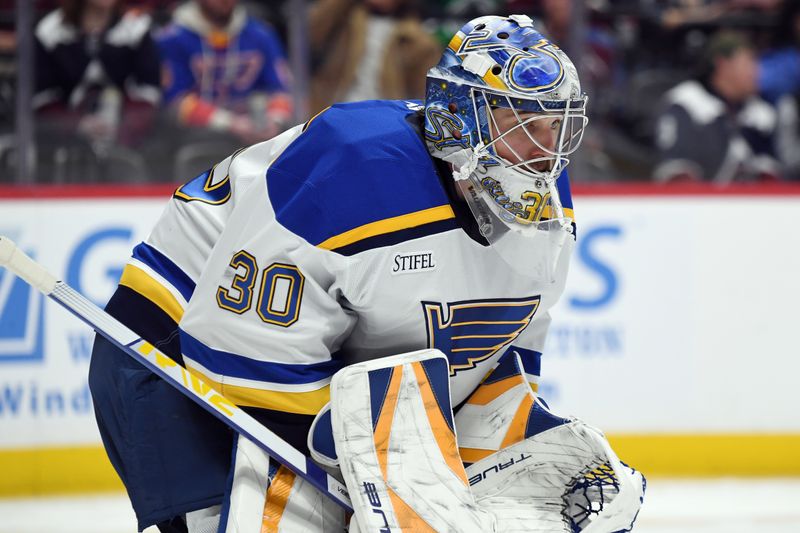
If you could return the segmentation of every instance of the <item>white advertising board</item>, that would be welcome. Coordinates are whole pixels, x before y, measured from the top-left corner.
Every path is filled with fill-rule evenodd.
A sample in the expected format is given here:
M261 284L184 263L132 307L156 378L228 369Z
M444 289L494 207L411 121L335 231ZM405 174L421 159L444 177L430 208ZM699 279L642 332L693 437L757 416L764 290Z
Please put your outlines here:
M0 448L96 444L100 442L95 423L87 382L88 365L94 333L65 310L4 270L0 268ZM0 200L0 232L13 240L27 253L99 305L104 305L113 292L132 247L144 238L161 211L165 199L82 198L63 200Z
M542 394L559 413L574 414L612 433L800 432L800 419L791 392L800 369L800 353L795 338L800 322L796 306L800 300L800 247L795 232L800 226L800 196L731 197L635 196L623 197L577 197L578 242L565 295L553 313L554 320L543 363ZM8 274L0 270L0 448L99 444L86 379L93 334L82 323ZM144 237L160 213L165 197L127 199L101 198L0 200L0 232L101 306L110 296L132 247Z
M587 197L575 198L579 240L564 295L553 312L554 319L542 365L542 394L558 412L572 413L612 433L768 433L797 433L800 429L800 415L792 392L800 369L800 350L796 338L800 322L800 196L701 196Z

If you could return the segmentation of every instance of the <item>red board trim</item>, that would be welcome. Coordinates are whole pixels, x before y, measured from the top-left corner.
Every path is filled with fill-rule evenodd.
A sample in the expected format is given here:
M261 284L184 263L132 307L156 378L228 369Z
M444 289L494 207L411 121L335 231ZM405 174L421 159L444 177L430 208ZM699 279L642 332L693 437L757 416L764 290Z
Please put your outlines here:
M146 185L38 185L26 186L8 185L0 186L0 200L17 199L81 199L104 198L148 198L153 197L170 198L179 184L148 184Z
M596 184L578 184L573 187L573 196L800 196L800 183L739 184L722 186L704 183L662 184L643 183L639 184L600 183Z
M573 195L577 197L602 196L780 196L800 196L800 183L742 184L723 186L707 184L676 184L666 185L646 183L636 184L600 183L596 184L576 184L573 189ZM81 199L104 198L169 198L180 184L147 184L145 185L34 185L30 186L0 185L0 201L14 199Z

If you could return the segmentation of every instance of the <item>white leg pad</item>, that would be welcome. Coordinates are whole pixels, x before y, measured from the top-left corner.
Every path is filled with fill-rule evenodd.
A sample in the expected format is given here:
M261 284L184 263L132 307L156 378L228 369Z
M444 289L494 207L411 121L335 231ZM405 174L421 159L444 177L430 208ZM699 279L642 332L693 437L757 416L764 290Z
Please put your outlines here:
M272 461L273 473L270 477L271 459L265 452L244 437L239 436L234 469L234 477L227 512L223 514L219 533L323 533L343 531L345 522L344 510L312 485L282 466L275 471L276 463Z
M263 511L263 522L259 533L336 533L345 531L345 514L343 509L302 478L295 475L285 467L281 467L273 479L268 495L266 505Z
M220 533L257 533L261 531L262 519L269 479L270 457L260 448L243 436L238 436L235 458L234 475L226 516L222 516L225 523L220 525Z
M476 505L457 449L449 393L449 363L439 350L423 350L349 366L337 373L331 382L331 404L333 433L342 472L350 493L360 531L390 531L485 533L494 531L494 517Z

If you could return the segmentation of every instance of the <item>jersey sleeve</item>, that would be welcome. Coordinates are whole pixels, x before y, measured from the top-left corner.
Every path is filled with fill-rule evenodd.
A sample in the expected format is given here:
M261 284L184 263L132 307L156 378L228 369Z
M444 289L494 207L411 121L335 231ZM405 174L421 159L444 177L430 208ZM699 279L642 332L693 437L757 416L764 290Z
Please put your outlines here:
M120 285L130 289L147 299L176 324L180 321L184 310L193 293L196 282L214 245L226 223L235 202L233 198L233 182L228 172L233 155L178 188L146 240L135 247L131 257L122 274Z
M140 529L197 508L198 501L207 506L217 503L225 488L228 472L231 442L229 429L176 390L99 335L93 349L89 372L89 381L99 430L108 456L124 483L138 517ZM227 225L236 204L249 185L247 176L232 176L228 170L238 154L234 154L177 189L147 239L136 246L125 268L117 289L106 307L109 313L174 360L182 363L178 325L210 253ZM165 454L171 461L152 461ZM202 470L203 476L186 475Z
M251 180L246 192L238 199L224 225L207 231L218 231L218 239L211 249L203 234L195 246L209 251L207 261L172 254L171 259L190 275L199 274L186 309L180 318L179 331L183 361L187 368L213 386L229 399L254 413L268 413L270 419L288 420L313 416L328 402L330 377L343 366L337 354L357 319L341 301L342 286L346 281L347 259L310 243L280 224L275 210L299 211L312 219L320 206L315 205L309 187L303 187L276 207L269 193L268 181L277 187L291 176L269 173L270 163L277 155L264 145L256 145L235 158L230 168L230 175ZM282 135L290 138L301 131L296 128ZM160 233L151 240L156 245L164 240Z
M344 272L325 262L329 253L302 242L267 216L251 214L250 220L224 236L211 256L180 326L181 345L186 366L216 387L229 399L242 406L300 415L314 415L328 402L330 378L343 365L336 354L356 320L338 301Z

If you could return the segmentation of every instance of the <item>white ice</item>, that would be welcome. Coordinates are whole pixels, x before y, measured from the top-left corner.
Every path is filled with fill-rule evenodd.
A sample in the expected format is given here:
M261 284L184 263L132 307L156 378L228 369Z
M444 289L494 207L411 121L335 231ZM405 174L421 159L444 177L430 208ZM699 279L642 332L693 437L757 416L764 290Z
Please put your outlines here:
M634 531L640 533L800 533L800 478L778 479L731 479L694 480L653 479L649 481L646 500ZM132 533L137 530L133 512L125 496L120 494L91 496L26 499L0 499L0 533ZM145 533L158 533L156 528L147 528Z

